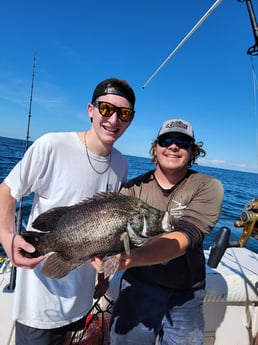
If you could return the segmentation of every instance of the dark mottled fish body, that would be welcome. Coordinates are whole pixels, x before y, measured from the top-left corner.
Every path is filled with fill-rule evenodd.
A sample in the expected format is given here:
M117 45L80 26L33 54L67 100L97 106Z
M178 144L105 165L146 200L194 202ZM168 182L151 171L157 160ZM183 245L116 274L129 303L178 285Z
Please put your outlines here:
M84 263L89 259L95 256L102 256L113 255L124 251L124 246L121 236L128 233L128 223L132 229L134 234L140 238L152 237L162 232L164 217L165 213L148 205L138 198L127 196L117 193L100 193L73 206L53 208L39 215L32 224L33 228L40 230L42 233L30 231L23 233L25 240L33 244L42 256L51 252L54 253L48 256L42 270L48 276L55 278L61 278L75 268ZM134 247L138 243L133 243L132 238L130 238L130 247ZM145 220L147 223L147 229L143 235L144 224Z

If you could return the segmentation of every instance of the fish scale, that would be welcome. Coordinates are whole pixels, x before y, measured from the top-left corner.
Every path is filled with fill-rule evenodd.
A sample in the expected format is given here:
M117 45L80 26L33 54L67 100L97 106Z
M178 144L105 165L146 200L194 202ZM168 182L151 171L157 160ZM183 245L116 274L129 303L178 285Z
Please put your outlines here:
M51 253L47 256L42 269L43 273L52 278L61 278L94 256L111 256L125 251L127 241L130 248L142 245L149 239L165 231L170 230L169 224L164 224L165 212L152 207L138 198L117 193L112 192L110 193L100 193L77 204L70 206L53 208L39 215L32 224L32 227L40 231L27 231L22 235L26 241L34 245L36 249L37 255L45 255ZM31 255L24 252L25 257ZM146 221L147 226L143 225Z

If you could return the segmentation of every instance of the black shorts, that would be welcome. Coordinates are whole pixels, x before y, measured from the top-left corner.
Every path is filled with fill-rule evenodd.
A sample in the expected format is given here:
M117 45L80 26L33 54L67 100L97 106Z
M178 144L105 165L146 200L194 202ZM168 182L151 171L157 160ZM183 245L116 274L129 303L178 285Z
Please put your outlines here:
M79 330L83 328L85 324L85 316L83 318L71 324L62 327L51 329L40 329L27 326L20 323L16 321L16 331L15 329L16 334L15 339L16 337L16 345L63 345L64 343L65 337L68 331L74 331Z

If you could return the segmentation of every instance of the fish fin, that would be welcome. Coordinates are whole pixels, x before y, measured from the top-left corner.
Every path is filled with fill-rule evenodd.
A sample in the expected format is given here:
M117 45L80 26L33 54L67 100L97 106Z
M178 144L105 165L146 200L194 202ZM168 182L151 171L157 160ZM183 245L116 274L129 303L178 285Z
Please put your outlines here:
M140 236L137 235L129 223L127 225L127 232L130 239L130 240L134 246L139 247L140 247L146 243L149 239L148 238L144 238Z
M121 254L117 254L117 255L110 256L106 256L103 260L102 266L99 272L99 273L103 272L104 274L104 279L107 279L111 280L116 272L119 266L121 257Z
M60 254L56 253L52 253L47 257L43 266L42 271L45 275L51 278L58 279L62 278L74 269L80 265L78 264L74 265L68 264L67 260L64 260L64 259Z
M166 232L170 232L171 230L171 225L169 221L169 212L166 211L162 220L162 229Z
M120 237L120 240L123 241L123 244L125 252L129 257L130 253L130 241L129 234L127 232L123 232Z
M55 230L57 223L60 219L67 211L70 207L57 207L49 210L40 214L32 223L32 227L41 231L48 232Z
M143 221L143 229L141 233L141 236L146 237L147 237L147 231L148 227L146 218L144 216Z

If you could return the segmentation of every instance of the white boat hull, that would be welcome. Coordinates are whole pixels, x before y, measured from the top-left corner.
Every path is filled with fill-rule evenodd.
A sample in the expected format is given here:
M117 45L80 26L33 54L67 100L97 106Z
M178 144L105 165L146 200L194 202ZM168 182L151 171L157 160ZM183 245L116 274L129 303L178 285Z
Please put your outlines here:
M245 248L228 248L223 257L216 270L206 266L206 277L207 284L206 289L207 291L204 305L205 327L205 345L258 345L255 341L258 331L258 255ZM209 252L205 251L206 258L208 258Z
M0 274L0 303L1 307L0 320L0 335L1 345L15 345L14 336L14 323L11 317L13 301L13 293L6 292L6 288L9 284L10 280L10 269L9 262L6 261L1 267Z

